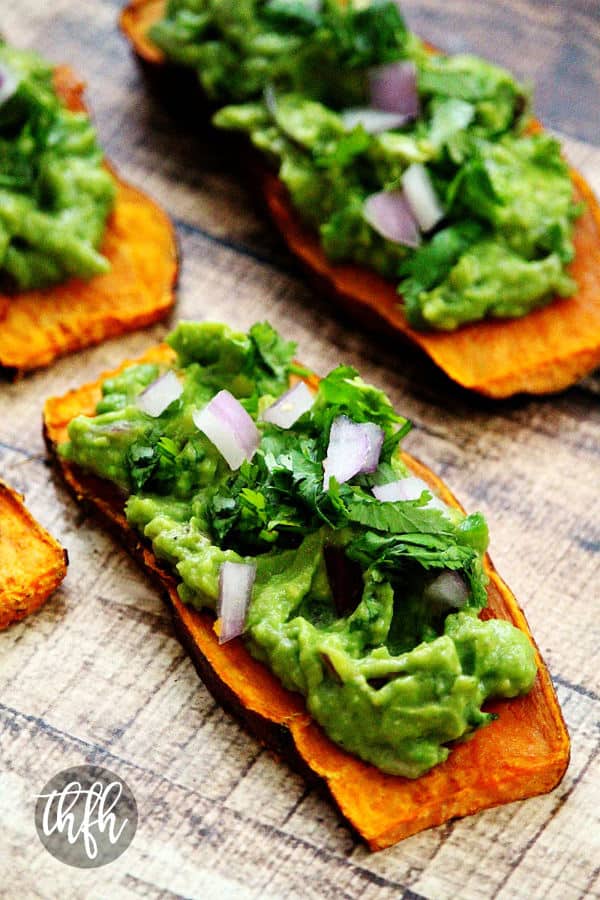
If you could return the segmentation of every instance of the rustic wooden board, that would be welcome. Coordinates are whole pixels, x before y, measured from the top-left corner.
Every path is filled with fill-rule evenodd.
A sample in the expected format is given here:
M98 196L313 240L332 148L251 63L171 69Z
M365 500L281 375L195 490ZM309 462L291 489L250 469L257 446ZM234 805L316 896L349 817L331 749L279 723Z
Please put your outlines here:
M372 855L341 825L332 808L215 705L175 639L168 610L124 552L77 508L45 463L40 426L43 399L143 351L165 335L165 324L81 353L14 385L0 385L0 475L25 494L29 507L69 550L71 565L64 585L39 614L0 635L0 895L10 898L287 898L425 898L600 897L600 798L598 717L600 701L598 576L599 572L600 374L556 398L491 403L458 390L416 353L360 334L310 291L233 171L236 163L206 130L196 135L191 123L173 122L147 92L115 26L119 3L23 0L2 9L2 28L12 40L75 66L90 82L89 98L107 151L125 176L161 201L177 220L184 260L178 317L222 319L242 328L263 317L299 342L301 358L321 372L342 361L355 365L371 380L388 390L397 407L416 422L406 447L438 472L470 510L482 509L491 524L493 559L521 602L552 673L572 737L572 762L562 785L550 795L504 807L418 835L383 853ZM100 870L73 870L54 860L39 844L33 824L34 795L60 768L85 762L103 764L124 776L137 797L141 821L133 844L120 859ZM600 150L569 139L568 153L600 193ZM536 17L542 3L530 4Z

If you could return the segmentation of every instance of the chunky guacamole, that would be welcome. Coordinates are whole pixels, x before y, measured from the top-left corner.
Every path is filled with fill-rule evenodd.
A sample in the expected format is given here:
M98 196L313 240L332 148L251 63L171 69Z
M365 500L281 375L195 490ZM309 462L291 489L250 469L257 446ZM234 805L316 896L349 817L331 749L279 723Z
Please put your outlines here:
M571 181L557 141L545 134L528 134L527 93L505 70L471 55L432 55L406 27L395 0L373 0L369 3L297 0L168 0L165 18L151 29L150 37L172 60L195 69L205 93L221 106L213 121L220 127L244 132L277 169L301 218L319 233L324 251L333 260L354 260L398 282L406 315L412 327L451 330L482 317L519 317L559 296L570 296L577 288L566 268L573 257L572 225L580 210L574 202ZM441 219L424 228L418 240L405 243L376 227L365 214L365 201L377 193L399 191L409 166L417 166L426 190L434 190ZM413 64L416 81L416 112L403 124L376 126L364 113L373 103L370 85L373 73L397 62Z
M156 364L136 364L105 380L95 417L77 417L69 424L69 441L59 449L64 457L118 485L126 495L126 516L178 574L181 600L196 607L217 608L224 562L253 568L256 577L245 616L243 637L251 654L268 665L286 687L304 694L309 711L335 742L386 772L415 778L448 757L451 742L462 739L494 718L480 708L488 697L513 697L529 691L537 674L534 651L526 635L505 621L477 618L487 599L482 559L489 535L481 514L464 515L447 506L407 470L399 446L411 424L396 413L384 393L363 382L354 368L339 366L322 379L310 404L290 425L290 377L298 373L293 344L285 342L267 323L255 324L246 335L217 324L181 323L167 339L177 357L168 375ZM245 418L258 435L254 447L233 471L216 445L226 432L232 437ZM354 436L334 468L334 433L368 437L365 452L372 464L342 477L339 466L355 453ZM225 391L229 400L211 440L204 429L206 412ZM412 499L385 499L386 492L402 491L410 482ZM279 404L278 425L272 421L277 397Z
M85 279L109 271L109 262L99 251L115 196L114 179L102 164L103 156L88 116L82 112L71 112L65 108L54 90L52 67L35 54L14 49L0 42L0 281L5 289L24 290L42 287L61 282L73 276Z

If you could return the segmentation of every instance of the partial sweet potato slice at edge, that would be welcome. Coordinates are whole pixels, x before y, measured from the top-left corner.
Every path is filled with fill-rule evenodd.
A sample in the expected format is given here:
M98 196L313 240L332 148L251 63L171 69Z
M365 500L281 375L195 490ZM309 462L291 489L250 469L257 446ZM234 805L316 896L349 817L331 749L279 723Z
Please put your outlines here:
M123 513L123 496L110 484L82 471L57 456L57 445L66 439L68 422L77 414L92 415L106 374L97 381L46 402L44 418L46 442L69 488L78 500L92 508L125 545L166 594L172 606L178 631L208 689L264 742L283 755L307 776L323 783L342 815L375 851L423 829L509 801L525 798L551 790L563 776L569 760L569 739L549 675L538 655L539 673L533 689L526 697L488 704L486 708L498 713L501 718L454 748L448 761L415 781L387 775L334 745L306 712L302 696L286 691L268 669L253 659L239 639L220 647L213 630L214 616L185 606L178 597L175 577L155 557L149 545L128 524ZM530 635L527 622L515 599L487 557L489 606L482 615L506 618ZM428 481L450 505L459 505L444 484L417 460L405 454L406 462L417 475ZM173 359L173 352L163 345L150 351L142 359L156 361Z
M63 580L67 572L68 558L67 551L36 521L23 504L23 497L0 480L0 631L40 608Z
M15 375L47 365L58 356L101 342L108 338L146 326L165 317L173 306L178 269L177 243L173 226L165 212L146 195L124 182L114 173L118 190L115 208L108 222L102 249L111 262L111 272L85 281L74 279L44 290L32 290L9 296L0 295L0 367ZM67 66L55 69L55 85L67 106L74 110L83 110L83 84Z
M520 319L482 321L450 333L416 331L408 326L395 285L367 268L352 264L334 265L325 256L317 235L303 224L291 205L285 187L271 171L263 167L260 173L263 193L270 213L288 246L336 303L369 327L384 333L401 335L420 347L451 378L464 387L495 398L507 397L517 393L545 394L563 390L600 364L600 206L592 190L580 173L571 171L577 197L586 201L587 210L575 225L576 258L570 269L580 288L572 298L558 300ZM166 0L132 0L120 15L120 26L140 59L154 70L169 68L164 55L147 37L147 30L164 15ZM541 127L535 122L533 131Z

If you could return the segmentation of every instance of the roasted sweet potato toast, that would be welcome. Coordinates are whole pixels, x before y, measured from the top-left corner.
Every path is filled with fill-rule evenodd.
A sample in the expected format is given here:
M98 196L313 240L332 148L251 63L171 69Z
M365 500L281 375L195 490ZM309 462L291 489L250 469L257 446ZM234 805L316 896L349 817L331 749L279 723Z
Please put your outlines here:
M108 338L146 326L166 316L173 305L178 268L177 247L174 229L167 215L146 195L119 179L115 173L118 189L115 207L107 225L102 251L112 263L110 272L87 281L73 279L44 290L32 290L9 296L0 294L0 368L14 376L48 364L58 356L98 343ZM57 67L54 74L56 90L71 110L84 110L83 95L84 85L68 67Z
M373 850L382 849L415 832L492 806L550 791L564 774L569 758L569 739L547 669L538 656L539 672L531 693L519 699L488 704L487 708L500 714L498 720L454 748L449 760L415 781L388 775L343 751L328 739L306 711L302 697L284 689L273 674L250 656L240 638L219 646L213 627L214 616L185 606L178 597L176 579L157 559L148 544L129 526L123 513L124 498L113 485L86 473L57 456L57 445L67 438L67 425L76 414L93 415L105 374L97 381L46 401L44 421L46 444L67 484L78 501L91 508L117 536L161 588L172 607L176 628L207 687L222 704L235 713L261 741L274 749L312 780L322 782L343 816ZM490 578L486 617L503 617L529 634L527 623L514 597L486 557L486 568ZM405 454L405 460L415 474L429 482L448 504L459 506L452 494L423 464ZM167 361L174 356L167 346L159 346L143 356L143 361Z
M67 552L33 517L24 506L22 496L0 480L0 631L40 608L63 580L67 572L68 558Z
M316 234L303 224L291 205L284 184L270 171L263 166L260 179L263 195L270 213L288 246L336 304L350 312L360 322L385 334L404 337L420 347L449 377L464 387L495 398L507 397L517 393L544 394L563 390L600 364L600 206L590 187L577 171L571 172L577 198L585 201L586 209L575 225L576 258L570 269L580 288L571 298L558 300L521 318L510 320L489 320L466 326L453 333L417 331L408 326L395 286L369 269L352 264L334 265L326 258ZM163 54L147 37L148 28L163 16L166 0L132 0L121 13L120 25L138 57L157 74L170 68Z

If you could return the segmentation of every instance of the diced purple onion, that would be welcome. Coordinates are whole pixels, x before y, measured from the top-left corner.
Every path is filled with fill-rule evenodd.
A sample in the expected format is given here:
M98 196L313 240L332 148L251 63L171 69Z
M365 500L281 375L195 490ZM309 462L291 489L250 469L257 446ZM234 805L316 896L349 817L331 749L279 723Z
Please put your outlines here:
M312 408L315 397L304 381L300 381L280 397L269 407L262 414L263 421L276 425L284 429L289 429L305 413Z
M420 235L417 222L409 205L402 191L384 191L370 195L365 201L363 208L363 215L367 222L381 235L388 240L414 249L420 245Z
M14 95L18 87L19 81L16 75L5 64L0 64L0 106L2 105Z
M136 399L137 406L144 412L152 417L158 417L176 400L180 397L183 391L183 386L173 371L170 370L160 376L141 392Z
M344 125L347 130L351 130L360 125L370 134L376 134L401 127L411 119L404 114L375 109L368 107L359 107L346 109L340 113Z
M365 423L360 426L366 434L369 446L366 459L360 473L369 474L375 472L378 466L385 435L382 428L373 423Z
M469 590L462 576L458 573L453 571L448 570L443 572L430 583L425 590L425 594L427 599L441 605L459 609L463 607L469 598Z
M338 483L345 483L358 474L376 471L383 441L383 430L373 423L356 423L344 415L337 417L332 423L327 454L323 463L324 477L324 490L328 490L330 478L334 477Z
M415 64L409 61L388 64L371 69L369 75L371 104L374 108L394 113L399 113L406 116L407 120L417 118L420 112L420 106L417 85L417 70Z
M421 163L414 163L407 168L402 177L403 193L410 208L422 231L428 233L444 216L444 211L441 205L426 168Z
M324 490L328 490L330 478L335 477L338 483L345 483L359 473L366 461L369 451L369 439L367 433L346 416L339 416L333 422L331 427L327 455L323 463L324 475Z
M374 486L372 489L373 495L379 500L383 502L411 501L418 500L424 491L426 491L431 494L431 499L425 504L424 508L435 509L439 509L443 511L447 511L447 507L433 492L430 486L423 480L414 476L410 476L386 484Z
M221 390L204 408L193 412L192 419L197 428L204 433L220 452L232 470L238 469L244 461L252 458L260 443L260 433L251 417L235 397L229 391Z
M217 614L220 619L219 645L225 643L242 634L244 630L247 612L256 575L256 565L226 561L221 565L219 575L219 595L217 607Z

